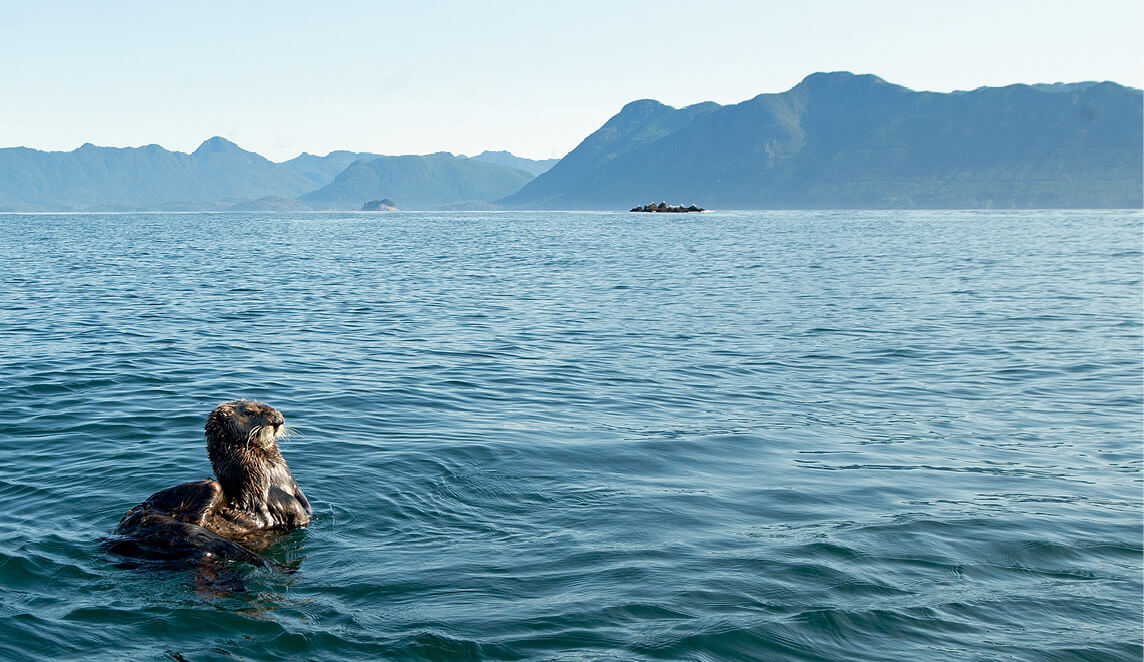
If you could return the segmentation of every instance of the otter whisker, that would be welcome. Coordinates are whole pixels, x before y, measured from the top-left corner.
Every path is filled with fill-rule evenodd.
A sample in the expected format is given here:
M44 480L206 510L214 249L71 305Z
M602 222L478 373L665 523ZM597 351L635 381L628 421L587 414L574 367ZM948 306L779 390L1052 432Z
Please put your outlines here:
M260 436L264 426L253 426L247 434L245 447L249 448L250 444L252 443L256 436Z

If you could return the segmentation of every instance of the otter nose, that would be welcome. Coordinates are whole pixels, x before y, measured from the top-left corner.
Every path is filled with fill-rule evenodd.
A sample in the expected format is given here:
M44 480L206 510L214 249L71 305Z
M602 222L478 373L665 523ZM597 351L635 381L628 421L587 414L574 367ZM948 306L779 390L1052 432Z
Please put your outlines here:
M284 418L280 412L274 411L270 416L272 424L277 428L284 424Z

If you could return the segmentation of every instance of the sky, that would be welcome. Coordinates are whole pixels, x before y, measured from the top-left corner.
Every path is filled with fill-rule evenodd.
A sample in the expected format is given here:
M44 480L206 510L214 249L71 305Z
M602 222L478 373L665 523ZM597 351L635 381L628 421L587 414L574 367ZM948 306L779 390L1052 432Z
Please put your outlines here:
M442 151L471 155L493 148L536 159L561 157L633 99L652 98L677 107L699 102L737 103L762 93L783 92L816 70L870 73L913 89L945 92L1016 83L1103 80L1144 88L1144 3L1103 0L881 1L594 1L559 2L463 1L213 2L71 2L0 0L0 145L69 151L86 142L120 147L153 144L191 152L205 139L218 134L275 161L340 149L390 154L421 154Z

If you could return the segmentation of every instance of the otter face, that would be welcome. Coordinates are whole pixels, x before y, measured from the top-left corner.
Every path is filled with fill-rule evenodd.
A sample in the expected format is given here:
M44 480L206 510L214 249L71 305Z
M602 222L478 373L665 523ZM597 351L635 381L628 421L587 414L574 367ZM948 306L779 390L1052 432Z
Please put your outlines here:
M209 416L205 428L209 443L224 446L236 446L269 448L275 445L277 439L284 430L284 418L278 410L264 403L244 399L224 403L215 408Z

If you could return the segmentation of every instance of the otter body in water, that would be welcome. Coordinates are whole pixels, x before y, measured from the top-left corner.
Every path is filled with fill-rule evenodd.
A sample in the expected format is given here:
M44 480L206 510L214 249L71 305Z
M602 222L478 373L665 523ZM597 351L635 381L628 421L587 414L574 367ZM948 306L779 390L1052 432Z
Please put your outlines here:
M126 555L172 558L221 556L266 565L266 560L240 543L251 534L269 529L302 526L311 520L312 508L290 472L277 446L277 440L285 429L284 418L279 411L264 403L238 400L221 404L212 411L205 426L208 455L217 479L187 483L158 492L128 512L121 521L116 532L120 537L110 545L112 551Z

